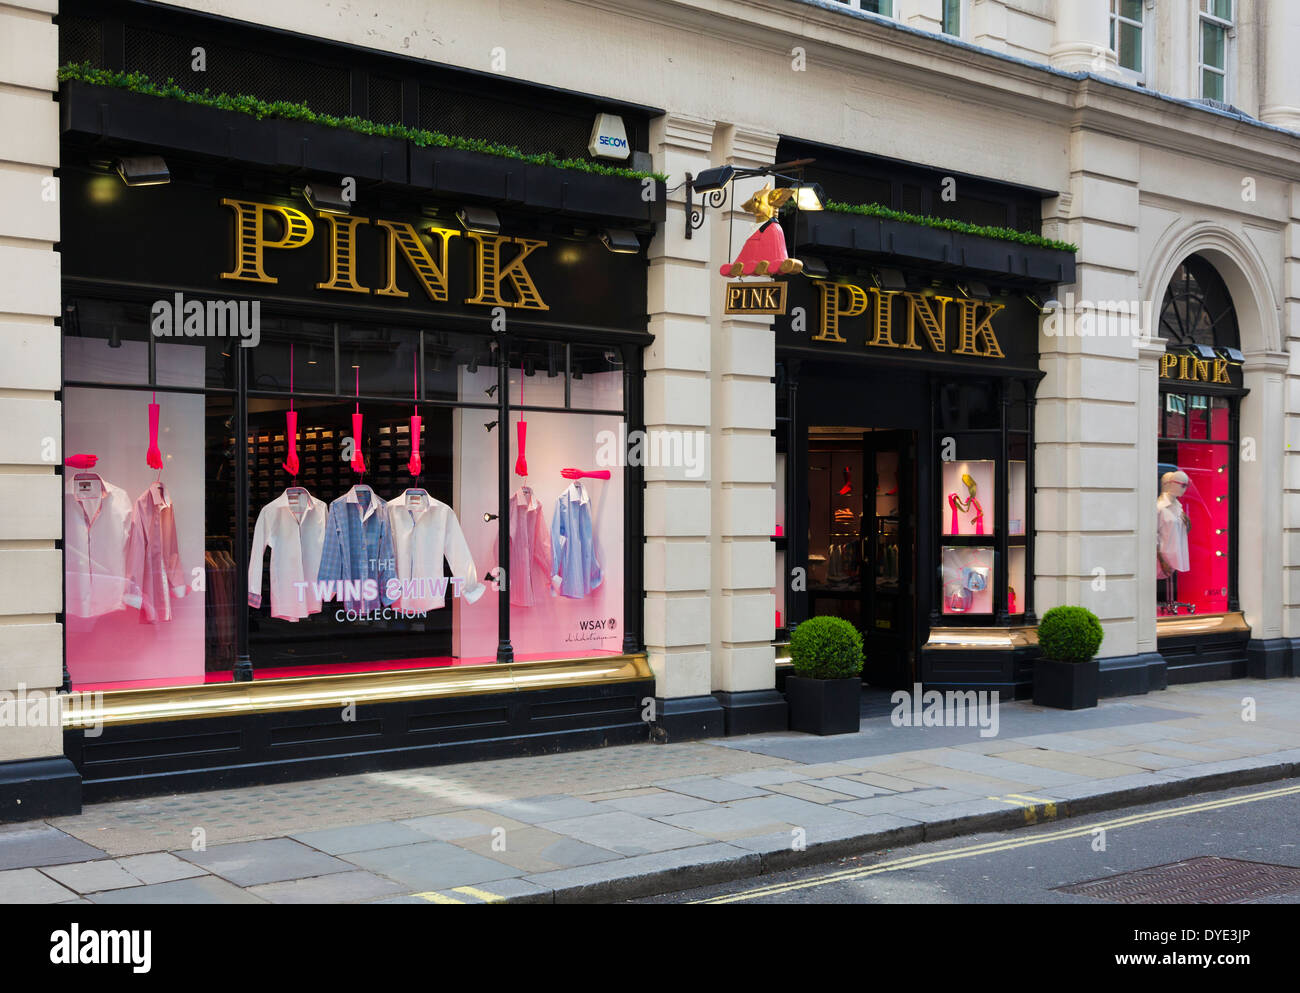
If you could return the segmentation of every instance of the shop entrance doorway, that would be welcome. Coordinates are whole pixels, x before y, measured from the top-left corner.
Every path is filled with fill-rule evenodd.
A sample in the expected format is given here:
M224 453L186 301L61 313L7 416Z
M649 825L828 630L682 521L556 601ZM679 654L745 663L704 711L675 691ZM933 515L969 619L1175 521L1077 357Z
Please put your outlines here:
M807 439L808 553L808 616L841 616L862 631L865 653L864 682L889 689L911 687L916 673L916 431L883 428L809 425Z

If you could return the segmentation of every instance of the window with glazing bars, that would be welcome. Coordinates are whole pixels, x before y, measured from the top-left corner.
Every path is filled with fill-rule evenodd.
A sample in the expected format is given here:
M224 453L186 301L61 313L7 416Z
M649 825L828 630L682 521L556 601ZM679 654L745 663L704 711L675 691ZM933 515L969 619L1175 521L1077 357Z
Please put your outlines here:
M1144 15L1144 0L1110 0L1110 49L1116 52L1120 67L1136 73L1144 72L1143 45Z
M1234 25L1233 14L1233 0L1200 0L1200 78L1201 94L1203 98L1228 101L1228 47Z

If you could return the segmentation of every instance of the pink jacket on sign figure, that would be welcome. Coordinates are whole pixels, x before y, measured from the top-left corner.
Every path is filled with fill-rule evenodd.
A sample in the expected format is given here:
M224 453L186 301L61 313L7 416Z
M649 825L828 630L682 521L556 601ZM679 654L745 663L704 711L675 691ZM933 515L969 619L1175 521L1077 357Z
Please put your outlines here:
M139 608L141 624L172 620L172 599L184 597L189 579L181 563L173 506L164 484L156 481L136 500L126 550L127 591L122 600L127 606Z
M792 188L773 189L766 186L743 204L742 209L755 215L759 226L749 237L734 262L720 267L720 274L728 277L759 275L797 274L802 271L803 264L800 260L789 258L786 251L784 231L774 217L780 208L795 192Z

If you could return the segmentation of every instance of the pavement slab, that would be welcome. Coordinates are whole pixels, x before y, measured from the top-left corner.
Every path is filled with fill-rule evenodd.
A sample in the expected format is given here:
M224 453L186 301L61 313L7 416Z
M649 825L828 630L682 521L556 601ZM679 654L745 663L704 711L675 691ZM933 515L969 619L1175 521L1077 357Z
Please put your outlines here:
M250 886L248 892L268 902L278 904L327 904L365 902L406 892L400 884L365 871L357 870L310 878Z
M116 860L119 865L142 883L147 884L159 883L208 874L207 870L177 857L168 851L149 854L123 857Z
M546 822L540 826L561 835L566 835L593 846L610 850L626 856L642 855L701 844L705 839L671 825L672 818L691 816L687 814L669 815L662 818L650 819L623 811L612 811L589 816Z
M453 843L465 849L530 873L542 872L619 859L621 854L608 848L588 844L571 837L542 828L528 826L509 831L500 837L480 836L457 839Z
M71 863L43 868L43 872L62 885L80 894L85 894L139 885L143 882L113 859L80 863Z
M29 868L0 871L0 904L44 904L68 902L77 899L78 894L36 869Z
M287 838L276 838L257 841L214 846L202 852L177 852L180 857L240 886L247 886L347 871L351 868L348 864Z
M353 865L388 878L412 891L432 890L496 880L524 874L522 870L491 858L484 857L447 842L428 841L411 845L392 847L363 852L349 853L345 858Z
M205 876L115 890L87 896L93 904L254 904L266 902L254 894L226 880L209 875Z
M32 824L0 825L0 870L87 861L104 857L103 851L51 826L39 822Z

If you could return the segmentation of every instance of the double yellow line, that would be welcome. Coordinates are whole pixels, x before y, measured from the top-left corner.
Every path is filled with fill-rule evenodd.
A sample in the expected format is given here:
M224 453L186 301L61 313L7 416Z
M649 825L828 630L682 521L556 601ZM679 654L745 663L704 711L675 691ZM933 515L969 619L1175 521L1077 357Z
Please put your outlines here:
M1300 786L1290 786L1241 796L1198 803L1038 834L1028 838L1002 840L939 852L916 855L882 862L868 867L843 870L807 879L769 885L691 902L702 904L725 904L776 896L800 890L853 881L884 873L1070 839L1089 836L1100 830L1112 830L1190 814L1219 810L1234 806L1300 794Z

